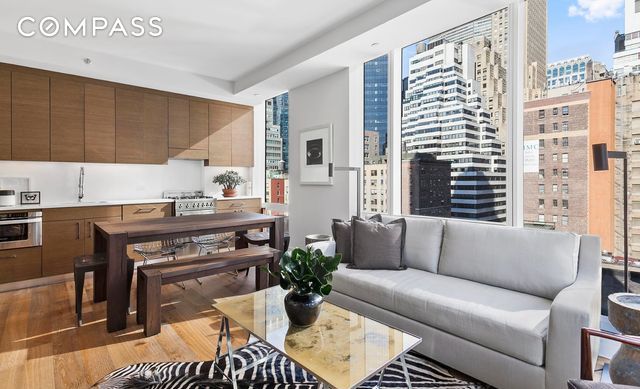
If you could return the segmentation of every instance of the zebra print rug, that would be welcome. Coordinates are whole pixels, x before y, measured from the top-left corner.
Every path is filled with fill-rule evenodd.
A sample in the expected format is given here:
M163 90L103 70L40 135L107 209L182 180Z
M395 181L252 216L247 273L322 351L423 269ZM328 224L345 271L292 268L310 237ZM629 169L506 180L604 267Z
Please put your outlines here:
M222 389L232 388L232 386L214 366L213 361L204 361L200 362L178 362L142 363L123 367L107 375L94 386L101 389L127 389L132 388L165 389L176 388L185 389L199 388ZM257 343L234 352L234 363L239 383L239 388L270 389L314 389L318 387L317 381L313 376L291 362L285 357L278 354L254 366L254 362L267 357L271 349L263 343ZM405 357L413 388L481 389L490 388L484 384L460 377L456 372L424 357L416 353L411 352ZM381 388L405 388L406 384L400 362L395 362L386 368ZM376 386L378 377L374 376L360 388L372 388ZM228 375L230 370L226 364L226 358L222 358L218 367Z

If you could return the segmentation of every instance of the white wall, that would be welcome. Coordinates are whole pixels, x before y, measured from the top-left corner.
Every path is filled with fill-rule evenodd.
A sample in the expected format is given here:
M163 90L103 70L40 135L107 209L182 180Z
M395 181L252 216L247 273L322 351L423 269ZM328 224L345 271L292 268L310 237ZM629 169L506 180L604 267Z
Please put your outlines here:
M336 172L332 186L314 186L300 185L300 152L299 145L300 131L308 128L331 123L334 129L334 166L345 166L349 165L349 70L345 69L289 91L290 183L290 202L289 207L291 247L302 246L306 235L317 233L330 234L331 218L346 218L350 217L349 196L349 175L345 172Z

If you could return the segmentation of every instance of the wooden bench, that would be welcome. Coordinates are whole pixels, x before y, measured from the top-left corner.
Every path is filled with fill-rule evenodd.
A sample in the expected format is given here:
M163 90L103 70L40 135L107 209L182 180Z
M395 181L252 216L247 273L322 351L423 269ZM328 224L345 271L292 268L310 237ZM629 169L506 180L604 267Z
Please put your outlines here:
M161 286L167 284L253 267L256 267L255 275L256 289L260 290L269 286L269 274L257 267L266 265L273 271L277 270L280 255L280 251L267 246L260 246L219 253L191 258L140 266L137 270L137 324L144 324L144 336L152 336L160 332L161 320Z

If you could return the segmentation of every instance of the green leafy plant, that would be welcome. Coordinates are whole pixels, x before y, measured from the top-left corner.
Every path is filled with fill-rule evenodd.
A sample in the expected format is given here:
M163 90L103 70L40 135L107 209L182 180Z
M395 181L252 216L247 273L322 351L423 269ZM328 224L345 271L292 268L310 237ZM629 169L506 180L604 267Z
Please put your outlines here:
M228 170L223 173L217 175L213 177L213 183L221 185L225 189L235 189L239 185L248 182L240 176L238 172L230 170Z
M332 291L332 273L337 270L342 257L339 253L332 257L324 256L321 250L312 250L309 246L306 250L298 248L284 254L279 261L280 269L279 273L268 272L275 277L279 277L281 287L286 290L293 290L294 292L302 295L311 293L315 293L326 296Z

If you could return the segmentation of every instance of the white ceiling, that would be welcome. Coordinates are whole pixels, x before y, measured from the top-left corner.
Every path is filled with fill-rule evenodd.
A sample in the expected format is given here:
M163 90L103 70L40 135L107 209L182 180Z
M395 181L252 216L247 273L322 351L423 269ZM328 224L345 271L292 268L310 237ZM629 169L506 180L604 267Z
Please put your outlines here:
M334 0L311 1L289 0L95 0L0 0L0 61L15 63L183 93L247 103L255 103L274 94L384 52L400 43L408 44L432 29L431 34L490 12L506 4L508 0ZM163 34L160 38L106 37L42 37L24 38L17 33L16 22L23 16L66 18L73 21L100 15L114 21L118 17L126 22L135 16L162 18ZM81 60L89 56L93 62L86 66ZM374 41L382 43L373 49L370 44Z

